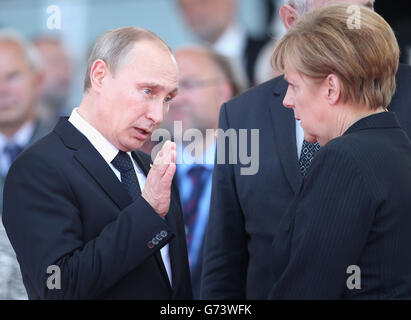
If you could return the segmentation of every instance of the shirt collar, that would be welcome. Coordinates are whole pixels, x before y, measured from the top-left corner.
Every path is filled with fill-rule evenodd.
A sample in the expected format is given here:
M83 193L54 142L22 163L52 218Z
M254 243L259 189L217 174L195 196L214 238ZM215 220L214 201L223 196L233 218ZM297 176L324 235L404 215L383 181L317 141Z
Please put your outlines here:
M119 151L120 150L113 145L95 128L80 115L77 108L75 108L70 115L69 122L85 136L101 155L107 163L111 163Z
M231 24L213 45L214 50L220 53L229 57L235 58L241 61L243 52L246 44L246 34L243 28L242 28L237 24Z

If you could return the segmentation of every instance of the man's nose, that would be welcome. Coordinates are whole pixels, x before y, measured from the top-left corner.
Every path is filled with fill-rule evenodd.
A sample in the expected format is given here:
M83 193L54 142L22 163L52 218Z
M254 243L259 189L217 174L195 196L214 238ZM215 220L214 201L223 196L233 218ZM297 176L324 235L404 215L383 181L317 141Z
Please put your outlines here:
M155 125L159 125L163 121L164 115L164 108L166 108L166 106L163 101L156 101L150 104L147 114L147 118L149 118L154 124Z

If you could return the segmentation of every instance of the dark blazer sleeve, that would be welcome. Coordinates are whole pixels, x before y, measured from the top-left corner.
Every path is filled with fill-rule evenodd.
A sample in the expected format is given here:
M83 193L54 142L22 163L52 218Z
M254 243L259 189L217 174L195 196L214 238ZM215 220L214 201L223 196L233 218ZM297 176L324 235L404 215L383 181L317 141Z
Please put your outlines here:
M377 209L369 185L353 159L349 155L338 150L324 150L320 151L313 163L300 190L284 217L276 233L273 244L273 266L277 281L273 285L270 295L270 299L340 299L347 288L346 281L351 274L347 274L347 268L358 263L360 255L364 247Z
M82 214L76 200L75 191L71 189L65 172L50 164L50 159L44 159L43 155L30 153L30 157L20 157L11 168L5 184L3 221L18 258L21 268L26 274L25 281L29 281L41 299L91 299L100 297L123 277L140 265L174 237L166 223L161 219L144 199L140 197L136 201L119 213L117 218L106 226L97 237L84 243L82 231ZM61 271L61 289L48 290L46 284L49 276L46 272L49 265L58 265ZM150 248L148 244L152 237L161 232L168 235L161 240L159 245Z
M213 177L210 211L208 226L205 240L205 244L203 260L203 271L201 285L201 299L244 299L246 285L245 280L248 260L247 239L245 232L243 215L236 191L234 179L233 166L229 164L228 157L230 150L226 138L225 149L225 154L226 164L216 164L214 168ZM225 131L230 127L228 121L226 111L226 106L224 103L220 112L219 127ZM217 157L219 150L217 146Z

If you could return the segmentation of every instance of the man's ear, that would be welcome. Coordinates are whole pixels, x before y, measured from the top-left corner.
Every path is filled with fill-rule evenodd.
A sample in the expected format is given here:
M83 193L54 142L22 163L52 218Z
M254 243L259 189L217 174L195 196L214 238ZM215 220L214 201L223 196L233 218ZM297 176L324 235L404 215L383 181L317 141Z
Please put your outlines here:
M334 74L329 74L325 81L325 87L327 91L327 98L330 105L335 105L340 101L341 95L341 83L339 78Z
M292 26L299 17L299 15L296 9L289 5L285 5L282 5L279 10L279 14L284 26L287 30Z
M91 86L96 92L100 92L103 85L104 78L108 75L109 71L108 70L107 64L102 60L100 59L96 59L98 60L95 60L91 68L90 73L90 78Z

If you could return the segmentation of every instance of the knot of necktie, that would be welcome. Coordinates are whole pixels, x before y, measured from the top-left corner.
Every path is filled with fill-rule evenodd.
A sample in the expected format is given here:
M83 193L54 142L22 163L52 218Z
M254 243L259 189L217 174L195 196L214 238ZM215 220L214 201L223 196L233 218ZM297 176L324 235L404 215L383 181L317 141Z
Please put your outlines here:
M111 162L116 169L120 171L120 173L124 173L130 170L134 169L132 162L129 155L125 152L121 151L119 151L115 158Z

